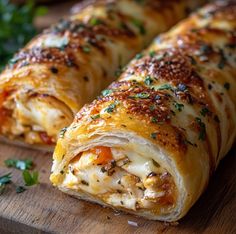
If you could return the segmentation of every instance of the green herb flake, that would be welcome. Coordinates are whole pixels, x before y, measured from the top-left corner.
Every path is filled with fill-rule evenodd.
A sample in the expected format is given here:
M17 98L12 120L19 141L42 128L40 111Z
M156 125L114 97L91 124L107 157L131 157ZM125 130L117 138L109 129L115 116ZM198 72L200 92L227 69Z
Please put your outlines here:
M199 140L203 140L203 142L206 138L206 129L205 125L200 118L196 117L198 118L195 119L199 127Z
M143 92L141 93L139 93L133 96L133 97L142 99L146 99L149 98L150 94Z
M107 108L106 107L104 111L108 113L110 113L114 112L115 109L118 103L117 102L110 104Z
M17 188L16 186L16 193L21 193L27 190L26 189L26 188L22 186L18 186Z
M230 83L226 82L224 85L224 88L227 90L231 89L230 88Z
M12 159L8 159L4 161L4 162L7 167L11 167L21 170L31 169L33 165L33 164L32 160L28 159L24 160Z
M59 138L62 138L63 139L67 130L67 127L63 127L65 128L62 128L59 134Z
M139 32L141 35L145 35L146 34L146 30L143 23L138 19L133 19L132 22L133 25L138 28Z
M105 90L103 90L102 93L103 96L107 96L111 94L112 92L113 94L113 90L107 89Z
M156 108L156 106L154 104L149 106L150 111L154 111Z
M92 115L91 116L90 115L91 119L95 120L99 118L100 118L100 114L96 114L98 115Z
M175 102L174 103L174 107L180 112L183 110L184 106L185 105Z
M145 84L149 86L153 83L153 78L152 80L151 76L146 76L145 80L144 81Z
M93 26L99 25L103 23L102 20L101 20L97 18L94 17L90 19L89 22L90 25Z
M0 177L0 186L3 185L7 184L11 182L11 173L7 173L9 174L6 174Z
M201 109L200 114L205 117L209 112L210 112L208 108L205 107Z
M157 118L153 117L151 119L152 124L153 123L158 123L158 122Z
M151 138L155 140L157 137L157 133L151 133Z
M3 194L4 191L7 184L11 183L11 173L7 173L9 174L6 174L0 177L0 195Z
M143 54L142 53L138 53L138 55L137 53L135 57L137 60L142 58L143 56Z
M35 171L31 173L27 170L24 170L22 174L24 181L26 186L31 186L35 185L39 183L38 179L39 173L36 171Z
M149 55L152 59L156 54L156 52L154 51L150 51L149 54Z
M83 52L86 53L90 53L91 49L89 46L83 46L81 47Z
M169 84L165 84L163 85L158 87L157 89L160 90L169 90L173 91L173 89L171 85Z

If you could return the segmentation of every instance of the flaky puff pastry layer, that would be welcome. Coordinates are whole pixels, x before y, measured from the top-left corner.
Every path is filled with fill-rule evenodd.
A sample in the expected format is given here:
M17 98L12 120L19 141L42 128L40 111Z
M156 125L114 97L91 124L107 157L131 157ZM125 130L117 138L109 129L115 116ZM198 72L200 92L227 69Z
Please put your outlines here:
M148 209L127 210L129 212L155 220L176 221L183 217L197 200L207 186L211 174L217 167L220 161L227 153L235 140L236 130L236 91L236 2L219 2L206 6L179 24L167 33L160 36L142 53L125 68L119 80L110 85L100 96L89 105L85 105L68 128L63 130L54 153L51 180L53 184L63 191L73 195L123 210L100 199L100 194L87 194L83 188L75 190L65 185L64 180L66 175L61 172L68 167L72 159L84 152L99 146L121 149L126 152L131 151L147 160L152 159L172 176L177 190L175 204L166 212L161 209L155 209L156 203Z
M91 4L83 7L68 19L61 21L35 38L12 59L9 66L0 76L0 131L2 135L12 139L20 139L31 144L38 144L51 145L55 143L59 130L71 123L75 115L84 104L93 100L99 92L112 82L120 73L120 69L139 51L146 47L158 33L165 31L182 18L186 16L189 9L193 9L204 0L195 2L187 0L147 1L121 0L119 1L95 1Z

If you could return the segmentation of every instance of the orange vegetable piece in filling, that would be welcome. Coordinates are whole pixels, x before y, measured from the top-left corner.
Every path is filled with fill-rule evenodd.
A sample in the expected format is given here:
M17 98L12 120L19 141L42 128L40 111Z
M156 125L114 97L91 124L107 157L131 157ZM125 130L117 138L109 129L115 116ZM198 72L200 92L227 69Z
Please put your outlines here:
M95 164L106 164L113 159L111 149L109 147L101 146L97 146L99 147L95 147L89 150L92 153L98 156L94 161Z

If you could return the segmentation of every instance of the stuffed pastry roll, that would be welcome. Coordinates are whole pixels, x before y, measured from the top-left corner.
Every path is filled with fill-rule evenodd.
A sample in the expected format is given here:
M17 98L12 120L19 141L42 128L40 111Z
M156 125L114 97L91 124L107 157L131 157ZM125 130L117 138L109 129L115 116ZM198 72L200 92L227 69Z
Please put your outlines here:
M86 103L92 100L115 78L114 74L119 75L121 67L127 63L135 54L146 46L153 39L155 35L167 29L187 14L187 10L196 7L202 0L193 2L189 0L171 0L163 1L159 0L149 1L122 0L118 1L98 1L86 7L82 8L79 12L72 15L70 19L61 21L35 38L11 60L9 66L0 76L0 133L11 139L20 139L31 144L42 144L47 145L54 144L60 129L70 124L78 110Z
M208 5L175 27L169 32L157 38L148 49L142 53L127 66L118 81L113 83L92 103L83 107L69 127L61 132L54 154L51 178L52 183L61 190L77 197L139 215L149 219L167 221L176 221L185 215L203 192L207 185L210 177L220 161L230 149L235 139L236 131L236 79L236 3L217 3Z

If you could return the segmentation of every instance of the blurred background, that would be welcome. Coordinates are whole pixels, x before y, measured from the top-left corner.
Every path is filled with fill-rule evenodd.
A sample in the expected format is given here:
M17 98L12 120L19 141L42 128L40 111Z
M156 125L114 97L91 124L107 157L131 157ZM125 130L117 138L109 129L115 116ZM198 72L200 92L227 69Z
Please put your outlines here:
M12 58L13 54L17 52L21 48L33 37L45 28L56 22L61 18L67 16L70 12L71 7L80 2L80 0L14 0L0 0L0 73L2 69L3 70L8 61Z

